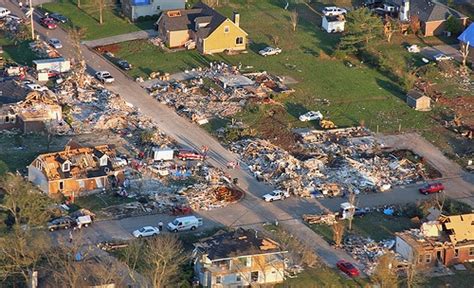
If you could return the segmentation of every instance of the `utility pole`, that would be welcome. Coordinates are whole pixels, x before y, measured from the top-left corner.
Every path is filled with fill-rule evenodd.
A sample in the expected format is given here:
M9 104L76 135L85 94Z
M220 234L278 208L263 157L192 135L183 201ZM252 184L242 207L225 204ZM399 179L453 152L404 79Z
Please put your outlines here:
M29 7L31 14L30 12L31 31L31 35L33 42L35 39L34 25L33 14L34 9L33 11L33 9L32 0L29 0Z

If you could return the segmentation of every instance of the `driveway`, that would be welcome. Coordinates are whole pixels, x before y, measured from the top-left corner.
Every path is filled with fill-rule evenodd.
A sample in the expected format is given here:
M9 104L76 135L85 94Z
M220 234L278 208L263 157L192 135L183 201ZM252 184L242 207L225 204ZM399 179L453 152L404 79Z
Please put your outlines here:
M457 61L462 62L462 58L461 54L459 50L460 47L459 44L455 44L457 45L441 45L424 47L421 49L421 53L430 60L434 61L433 60L435 55L441 53L452 57ZM474 62L474 53L472 53L474 50L472 47L468 57L470 60L468 61Z

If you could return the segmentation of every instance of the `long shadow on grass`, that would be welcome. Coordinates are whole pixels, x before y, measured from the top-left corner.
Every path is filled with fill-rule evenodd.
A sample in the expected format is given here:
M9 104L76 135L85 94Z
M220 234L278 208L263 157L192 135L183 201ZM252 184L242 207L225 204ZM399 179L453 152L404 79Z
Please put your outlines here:
M404 101L406 100L406 96L404 92L401 88L401 87L397 85L392 82L378 78L377 77L376 81L379 86L385 90L389 92L393 95Z

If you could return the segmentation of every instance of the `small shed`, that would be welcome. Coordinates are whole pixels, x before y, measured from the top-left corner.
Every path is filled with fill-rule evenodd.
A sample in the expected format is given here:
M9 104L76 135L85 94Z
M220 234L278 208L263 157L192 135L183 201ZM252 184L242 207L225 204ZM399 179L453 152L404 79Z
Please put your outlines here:
M335 16L324 16L322 19L322 27L326 32L331 33L343 32L345 27L345 19L343 15L339 15Z
M407 96L406 101L408 105L418 111L429 111L431 108L431 99L419 90L410 90L407 94Z

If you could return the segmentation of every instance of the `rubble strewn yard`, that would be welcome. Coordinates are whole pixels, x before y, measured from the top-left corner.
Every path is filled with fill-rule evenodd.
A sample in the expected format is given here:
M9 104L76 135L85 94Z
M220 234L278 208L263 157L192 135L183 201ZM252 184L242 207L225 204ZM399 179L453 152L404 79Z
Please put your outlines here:
M232 144L232 150L240 155L256 178L303 197L338 196L352 191L357 194L366 191L384 191L389 189L393 186L416 182L426 177L422 163L414 163L405 158L399 158L389 153L382 153L383 144L378 142L369 131L363 128L349 128L326 131L314 130L307 130L299 133L301 138L297 157L265 140L251 139L237 141Z

